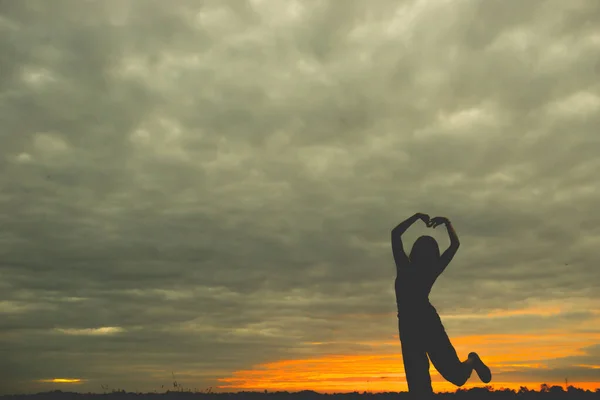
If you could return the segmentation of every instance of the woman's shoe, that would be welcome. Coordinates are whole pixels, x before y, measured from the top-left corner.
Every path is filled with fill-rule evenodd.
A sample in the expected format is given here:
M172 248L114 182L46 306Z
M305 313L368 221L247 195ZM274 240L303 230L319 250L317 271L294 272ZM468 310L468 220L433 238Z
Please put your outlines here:
M491 370L483 362L480 358L477 353L471 352L468 356L469 359L472 360L473 366L481 381L487 384L491 381L492 376L491 375Z

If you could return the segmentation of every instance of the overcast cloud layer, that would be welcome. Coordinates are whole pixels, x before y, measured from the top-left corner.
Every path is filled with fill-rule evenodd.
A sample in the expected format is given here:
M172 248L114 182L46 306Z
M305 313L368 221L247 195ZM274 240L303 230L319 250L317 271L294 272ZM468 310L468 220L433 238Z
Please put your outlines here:
M100 383L132 390L153 390L170 381L172 370L182 374L189 387L218 386L217 380L262 363L335 354L368 354L374 350L356 343L392 340L397 331L393 285L395 273L389 242L389 229L416 212L448 216L460 236L461 249L430 295L452 337L560 333L586 336L579 353L552 357L542 362L549 369L500 373L500 379L538 381L600 381L600 370L581 366L597 364L600 339L600 223L598 177L600 166L600 5L599 1L373 1L23 1L0 1L0 341L0 385L5 393L48 389L33 381L56 378L86 379L76 390L101 391ZM417 222L404 243L407 250L418 235L428 233L447 246L445 229L428 230ZM326 350L313 342L334 342Z

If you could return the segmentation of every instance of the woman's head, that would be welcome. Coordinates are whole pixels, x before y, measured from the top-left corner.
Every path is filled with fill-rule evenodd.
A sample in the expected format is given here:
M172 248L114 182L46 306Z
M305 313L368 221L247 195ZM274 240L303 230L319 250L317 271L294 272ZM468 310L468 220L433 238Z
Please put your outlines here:
M438 243L433 237L424 235L418 238L413 245L412 249L410 253L409 258L411 263L422 264L427 264L438 261L440 257L440 253Z

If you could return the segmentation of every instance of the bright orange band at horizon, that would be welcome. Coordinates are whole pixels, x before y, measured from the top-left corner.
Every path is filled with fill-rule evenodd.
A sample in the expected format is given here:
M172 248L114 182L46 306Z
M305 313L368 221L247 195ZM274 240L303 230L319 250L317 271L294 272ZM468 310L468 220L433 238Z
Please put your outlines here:
M291 391L312 390L323 393L360 392L398 392L407 390L399 340L359 343L374 347L373 355L323 355L310 359L278 361L257 366L253 369L237 371L230 377L218 379L222 384L217 388L228 390L256 390ZM566 383L542 379L538 382L519 378L520 373L531 369L543 370L547 368L546 360L582 354L581 348L599 343L600 337L599 333L569 334L552 333L539 335L484 335L453 338L453 343L461 360L471 351L477 351L492 370L493 374L500 375L497 380L493 379L489 386L497 390L502 388L518 390L522 386L532 390L539 390L542 383L564 387ZM441 377L432 365L430 365L433 389L437 392L453 392L458 388ZM569 384L583 389L592 390L600 388L600 382L587 382L569 378ZM474 374L462 388L481 387L487 386ZM600 365L576 365L583 368L598 369Z

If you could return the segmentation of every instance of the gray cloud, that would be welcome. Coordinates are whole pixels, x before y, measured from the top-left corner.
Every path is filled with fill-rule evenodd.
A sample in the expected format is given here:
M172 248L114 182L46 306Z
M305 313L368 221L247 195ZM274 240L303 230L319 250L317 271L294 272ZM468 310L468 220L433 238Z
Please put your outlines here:
M389 229L416 211L448 216L457 228L463 246L431 295L452 335L516 334L556 328L598 330L597 317L584 305L597 304L599 223L597 182L600 91L598 84L600 7L595 1L526 3L464 1L434 4L420 1L333 2L217 1L168 3L159 1L51 2L3 2L0 6L0 179L2 208L0 242L0 335L9 352L1 367L5 390L38 390L33 380L67 376L87 379L82 390L98 391L101 383L151 390L179 369L193 387L215 386L215 379L263 362L321 353L303 342L383 340L396 333ZM459 316L558 303L567 309L547 317L491 317L474 323ZM406 250L419 234L428 233L447 246L445 232L415 227L407 233ZM598 379L575 366L580 361L564 359L571 377ZM121 328L113 333L87 330L104 327ZM360 351L345 344L338 351Z

